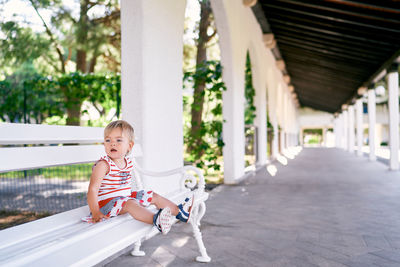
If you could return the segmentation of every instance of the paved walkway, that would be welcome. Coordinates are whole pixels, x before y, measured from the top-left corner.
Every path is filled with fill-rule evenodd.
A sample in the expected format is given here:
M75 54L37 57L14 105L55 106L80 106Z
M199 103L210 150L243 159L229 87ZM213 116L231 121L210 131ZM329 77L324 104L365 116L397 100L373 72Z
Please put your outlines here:
M144 257L138 258L130 256L128 252L117 257L105 266L281 266L400 266L400 172L389 172L387 166L380 162L370 162L364 157L357 157L339 149L309 148L304 150L294 159L289 161L287 166L276 163L278 171L275 177L270 176L264 168L238 186L220 186L214 189L207 204L208 209L201 226L204 240L212 262L208 264L201 264L193 261L198 254L196 244L187 225L181 224L175 225L167 236L158 236L144 243L143 248L148 254Z

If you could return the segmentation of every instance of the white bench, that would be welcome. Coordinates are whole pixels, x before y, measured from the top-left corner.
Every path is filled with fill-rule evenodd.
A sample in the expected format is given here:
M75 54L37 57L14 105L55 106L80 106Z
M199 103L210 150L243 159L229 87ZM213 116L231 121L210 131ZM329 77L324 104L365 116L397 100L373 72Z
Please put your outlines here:
M101 262L123 249L134 244L134 249L131 254L135 256L145 256L144 252L140 250L141 242L156 235L160 232L150 225L134 220L128 214L115 217L93 225L80 221L89 214L88 206L78 208L0 231L0 266L91 266ZM95 162L104 151L103 143L103 128L66 126L32 125L2 123L0 127L0 145L31 144L41 144L41 146L0 147L0 172L29 169L78 163ZM165 172L152 172L141 169L135 159L141 155L140 146L135 143L134 150L134 163L136 167L133 174L136 181L135 188L142 188L142 178L147 176L164 177L180 173L181 180L180 187L164 196L177 203L182 202L185 197L193 192L196 199L190 223L201 254L195 259L200 262L209 262L210 258L207 254L199 227L200 221L206 211L205 204L209 194L204 191L205 182L201 171L194 167L188 166ZM49 144L71 144L67 146L49 146Z

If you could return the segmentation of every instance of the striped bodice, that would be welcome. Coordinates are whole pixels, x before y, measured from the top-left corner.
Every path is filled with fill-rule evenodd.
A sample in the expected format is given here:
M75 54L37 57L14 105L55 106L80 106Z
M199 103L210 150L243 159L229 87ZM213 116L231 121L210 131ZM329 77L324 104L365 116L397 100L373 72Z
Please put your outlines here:
M115 197L126 196L131 196L131 187L132 177L131 172L133 168L133 164L131 159L125 156L126 166L124 169L120 169L108 156L104 156L99 160L103 160L107 162L109 166L109 171L104 177L98 192L98 200L101 206L105 205L108 201L104 200L109 200Z

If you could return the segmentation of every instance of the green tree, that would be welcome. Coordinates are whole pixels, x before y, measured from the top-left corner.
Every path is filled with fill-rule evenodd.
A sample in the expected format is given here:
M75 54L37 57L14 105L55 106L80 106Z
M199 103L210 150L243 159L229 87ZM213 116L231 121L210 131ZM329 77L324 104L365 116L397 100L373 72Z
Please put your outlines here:
M188 143L188 150L190 151L195 150L201 156L203 152L201 149L199 152L198 148L202 146L202 142L201 138L203 129L202 125L203 121L203 113L205 98L206 83L209 82L208 72L209 70L207 60L207 44L216 34L216 28L212 26L213 18L211 7L209 0L199 0L201 12L200 10L199 34L197 41L196 67L195 74L193 74L194 91L191 109L191 125L190 134L192 142ZM213 33L209 35L208 31L211 26L213 29Z
M256 108L254 104L255 90L252 83L252 74L250 57L248 51L247 54L246 58L245 79L245 97L246 101L245 108L245 123L246 125L250 125L254 124L254 120L256 116L255 111L256 113Z
M207 105L203 112L205 119L201 121L196 132L185 131L185 144L192 149L188 150L189 156L187 160L195 163L198 167L203 168L206 172L210 169L216 170L220 170L220 166L218 159L222 154L222 149L224 145L222 137L223 118L222 117L222 94L226 89L226 88L222 80L222 67L219 61L206 61L197 66L195 70L184 74L184 84L188 83L195 86L198 81L205 81L205 89L203 92L203 97Z
M57 78L57 84L60 89L65 89L64 94L70 99L77 99L78 101L85 100L91 103L91 104L99 113L102 116L106 115L113 107L117 107L117 111L116 116L119 117L121 98L120 94L121 86L120 74L111 74L107 75L90 73L86 74L78 72L73 73L63 74ZM77 103L70 102L66 102L66 108L68 109L70 105L74 106ZM80 90L75 90L75 88L80 88ZM83 110L83 112L87 112L87 110Z
M0 39L0 61L3 71L6 66L10 67L13 71L18 70L20 66L25 63L33 65L33 62L38 58L48 53L50 42L43 34L33 32L31 28L23 28L16 22L10 21L0 23L0 29L4 36L5 37Z
M42 123L46 118L57 115L57 116L61 116L65 111L63 103L63 96L56 86L56 83L50 78L44 77L37 73L31 63L25 63L11 75L7 76L5 80L0 81L0 95L2 96L0 99L0 117L3 121L10 122L19 122Z
M81 0L76 2L79 12L64 5L62 0L28 0L31 6L43 23L44 33L34 33L21 26L16 22L2 22L2 31L5 37L2 41L2 51L7 51L5 59L10 66L13 62L19 62L25 59L36 59L46 66L46 71L54 75L60 74L64 75L70 72L93 73L101 60L105 70L118 72L120 68L120 10L118 0L101 0L97 1ZM61 87L67 111L67 125L80 125L81 106L84 100L80 98L82 88L76 87ZM52 11L51 22L46 22L41 13L43 10ZM80 83L69 83L68 85L73 86ZM40 47L32 50L28 51L33 47Z

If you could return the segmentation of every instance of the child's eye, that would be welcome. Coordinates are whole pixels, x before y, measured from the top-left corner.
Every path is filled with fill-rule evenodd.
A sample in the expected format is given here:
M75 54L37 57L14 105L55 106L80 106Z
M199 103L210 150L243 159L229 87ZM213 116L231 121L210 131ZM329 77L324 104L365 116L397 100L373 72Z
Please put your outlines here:
M122 142L124 140L120 139L117 139L117 142Z
M105 142L109 143L110 141L110 139L106 139Z

